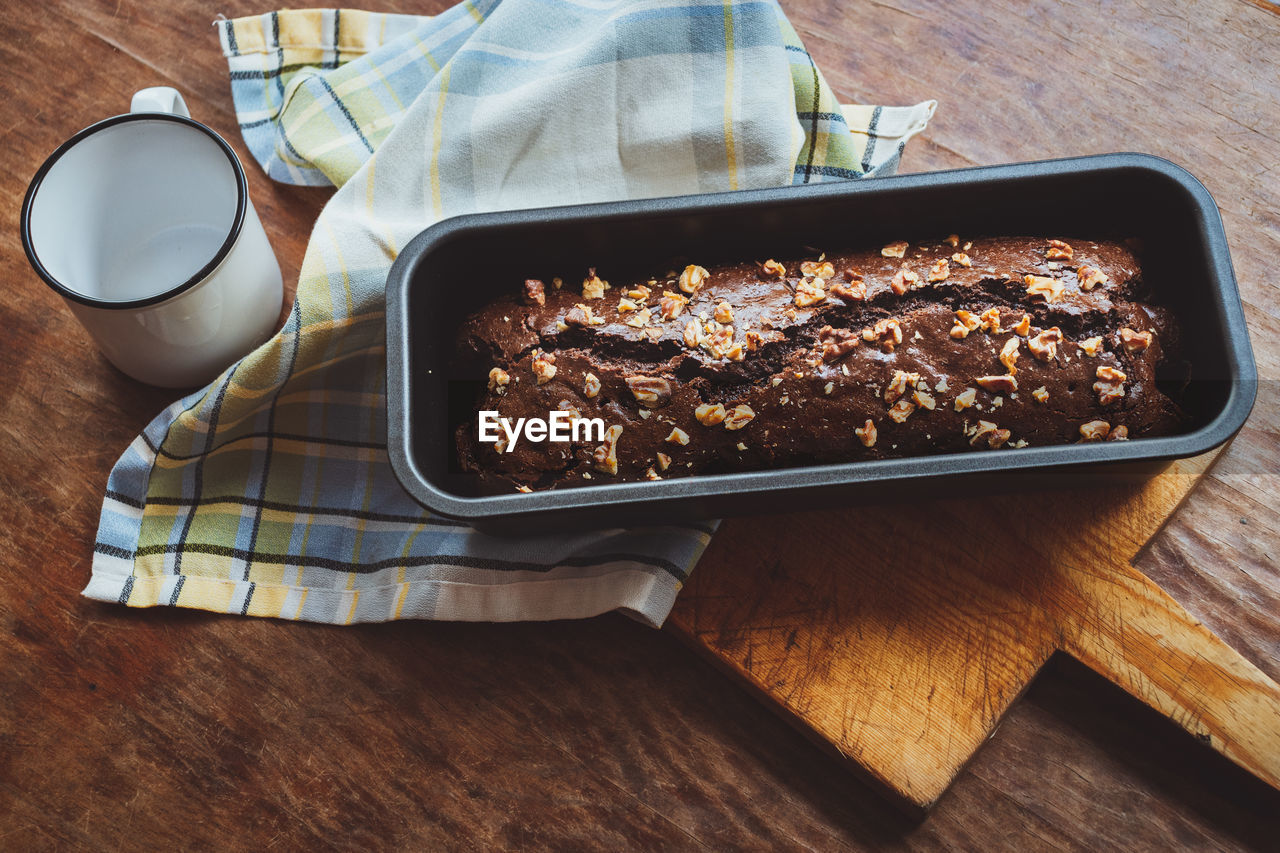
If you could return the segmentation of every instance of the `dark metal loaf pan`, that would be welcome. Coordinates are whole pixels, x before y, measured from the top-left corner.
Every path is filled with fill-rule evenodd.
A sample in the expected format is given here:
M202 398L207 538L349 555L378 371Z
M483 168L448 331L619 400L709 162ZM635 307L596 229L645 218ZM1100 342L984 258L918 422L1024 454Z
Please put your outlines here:
M1173 459L1200 454L1229 440L1242 427L1255 399L1256 372L1222 223L1211 195L1192 175L1168 161L1142 154L1116 154L810 186L463 216L444 221L419 234L401 253L389 274L387 323L389 455L398 478L413 497L434 512L499 533L672 522L910 497L919 498L989 489L1042 488L1056 484L1089 482L1100 476L1148 476ZM968 235L1133 236L1144 241L1144 277L1182 323L1193 373L1183 401L1192 421L1179 436L858 462L526 493L483 495L457 470L452 432L474 386L459 387L449 372L456 326L467 312L543 270L574 270L592 265L613 268L640 258L661 263L674 256L733 257L782 256L803 246L865 246L955 232Z

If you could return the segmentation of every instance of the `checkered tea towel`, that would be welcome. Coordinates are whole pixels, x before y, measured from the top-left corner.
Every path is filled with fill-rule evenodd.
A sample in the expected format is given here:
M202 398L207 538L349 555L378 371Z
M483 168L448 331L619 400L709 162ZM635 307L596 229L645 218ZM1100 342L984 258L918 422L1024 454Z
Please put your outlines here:
M166 605L339 624L397 619L532 620L585 617L619 608L659 626L714 530L714 523L512 539L491 537L422 510L399 486L386 459L384 283L397 252L424 227L456 214L858 178L893 171L905 140L923 128L935 106L840 108L776 2L661 0L468 0L433 18L338 10L286 11L216 23L229 65L234 102L247 147L272 178L289 183L337 185L311 234L291 315L282 331L207 387L169 406L127 449L110 474L86 596L136 606Z

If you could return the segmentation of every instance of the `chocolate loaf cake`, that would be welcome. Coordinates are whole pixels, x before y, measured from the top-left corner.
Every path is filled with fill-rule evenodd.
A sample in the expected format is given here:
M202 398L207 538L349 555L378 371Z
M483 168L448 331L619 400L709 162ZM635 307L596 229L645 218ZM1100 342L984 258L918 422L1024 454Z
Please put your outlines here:
M1158 368L1177 358L1178 329L1168 310L1146 302L1137 259L1123 243L1018 237L964 240L953 234L943 241L892 244L867 250L701 266L692 258L662 276L611 282L604 266L566 280L529 280L465 320L457 348L461 361L488 367L487 388L456 433L460 466L493 487L541 489L961 451L1012 452L1030 446L1133 438L1174 432L1183 418L1179 408L1155 383ZM604 424L588 441L479 440L478 420L485 410L510 423L559 411Z

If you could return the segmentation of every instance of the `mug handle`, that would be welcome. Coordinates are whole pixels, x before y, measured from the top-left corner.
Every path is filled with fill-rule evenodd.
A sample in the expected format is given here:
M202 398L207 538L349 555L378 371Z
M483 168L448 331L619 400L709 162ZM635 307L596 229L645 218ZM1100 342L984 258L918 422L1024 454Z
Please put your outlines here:
M173 87L147 87L133 94L130 113L166 113L188 118L190 114L186 104L180 93Z

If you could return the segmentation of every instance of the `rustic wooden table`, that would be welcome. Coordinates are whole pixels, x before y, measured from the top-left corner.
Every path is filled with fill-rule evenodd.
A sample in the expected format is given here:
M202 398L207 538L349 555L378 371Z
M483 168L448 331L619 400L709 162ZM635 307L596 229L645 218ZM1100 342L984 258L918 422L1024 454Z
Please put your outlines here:
M616 617L552 625L399 624L348 629L101 605L81 598L104 480L117 455L171 395L138 386L108 367L59 301L28 269L17 237L18 209L29 176L56 145L91 120L125 109L132 90L169 83L184 91L195 115L227 137L249 164L250 189L290 281L326 191L275 186L253 167L239 139L210 15L264 12L271 5L230 0L217 9L189 0L14 0L0 21L0 137L6 167L0 181L0 273L3 277L0 402L0 849L99 848L442 845L841 848L971 846L1016 848L1272 847L1280 827L1280 797L1078 666L1063 662L1041 677L927 820L909 821L669 636ZM836 92L846 100L882 103L942 102L931 128L907 150L904 172L1120 150L1155 152L1186 165L1206 183L1222 207L1263 381L1254 417L1140 562L1142 570L1273 678L1280 678L1280 431L1280 291L1276 284L1280 235L1280 9L1265 0L1227 0L1157 5L1039 0L1033 3L792 0L783 4ZM378 8L434 12L445 3L390 0Z

